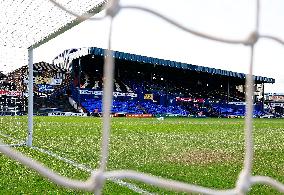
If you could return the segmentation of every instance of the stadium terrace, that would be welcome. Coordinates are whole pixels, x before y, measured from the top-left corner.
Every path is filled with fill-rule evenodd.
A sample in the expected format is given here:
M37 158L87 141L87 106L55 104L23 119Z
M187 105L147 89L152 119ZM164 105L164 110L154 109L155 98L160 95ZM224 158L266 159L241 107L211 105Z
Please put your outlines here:
M245 74L224 70L167 60L133 54L116 51L114 51L113 55L116 64L115 71L112 114L115 116L141 116L146 115L157 116L230 117L243 117L245 113ZM102 111L103 79L103 64L105 57L105 49L95 47L66 50L55 58L52 64L42 62L34 64L34 86L35 92L34 99L35 103L34 112L40 115L48 115L48 113L58 112L67 113L71 112L78 113L85 113L88 115L100 116ZM7 77L2 76L2 81L11 84L14 80L13 88L16 92L20 91L21 95L15 92L8 95L1 93L1 107L3 114L12 109L14 113L27 113L26 104L19 109L18 102L26 102L27 94L28 69L26 65L6 75ZM256 117L264 115L269 112L264 105L264 83L274 83L276 79L259 76L254 76L255 87L254 102L254 114ZM5 85L1 84L1 90L5 90ZM12 98L10 97L14 97L14 101L8 100ZM10 109L3 110L4 107Z

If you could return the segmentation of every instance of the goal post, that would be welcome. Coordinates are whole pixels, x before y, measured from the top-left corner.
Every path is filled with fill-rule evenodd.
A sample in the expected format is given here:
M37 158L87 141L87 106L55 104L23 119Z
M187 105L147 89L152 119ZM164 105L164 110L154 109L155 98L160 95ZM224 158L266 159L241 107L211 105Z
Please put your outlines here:
M27 142L27 146L31 147L32 146L33 134L33 97L33 84L34 86L33 77L33 48L29 48L28 51L28 88L28 131Z

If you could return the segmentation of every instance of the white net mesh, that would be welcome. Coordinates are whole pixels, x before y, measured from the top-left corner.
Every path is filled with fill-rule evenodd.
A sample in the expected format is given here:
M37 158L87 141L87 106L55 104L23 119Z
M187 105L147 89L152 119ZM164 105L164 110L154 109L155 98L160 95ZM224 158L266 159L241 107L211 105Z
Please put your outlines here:
M249 74L247 74L246 81L247 88L246 95L246 111L245 126L244 130L245 134L245 153L243 170L241 172L234 188L225 190L218 190L185 183L166 179L130 170L123 170L107 171L108 154L110 137L110 111L112 103L113 75L114 64L112 54L112 52L108 50L106 54L106 59L104 69L104 78L105 76L103 103L103 124L102 135L101 158L99 170L94 170L93 174L89 180L85 182L81 181L73 180L61 176L47 168L15 151L14 151L7 147L0 147L0 150L7 155L36 170L42 175L60 185L71 188L80 189L93 192L100 195L106 179L132 179L156 186L176 191L189 192L193 192L205 194L242 194L247 193L252 185L260 183L270 185L281 192L284 193L284 185L270 177L262 176L252 176L253 154L253 138L252 133L253 127L252 122L253 104L252 100L253 94L253 69L254 47L257 41L261 38L267 38L278 42L284 45L284 43L281 39L272 36L259 34L259 1L256 1L256 14L254 31L249 35L247 39L241 40L233 40L216 37L187 28L180 24L152 10L137 6L120 6L118 1L112 1L107 9L107 14L111 19L115 17L118 12L122 9L134 9L150 13L170 23L185 31L200 37L220 42L232 44L242 44L246 45L251 49ZM3 44L15 45L17 42L8 37ZM72 10L71 15L81 15L80 10ZM109 49L111 49L111 32L109 36ZM70 8L63 3L61 8L68 9ZM33 34L31 40L39 39ZM110 27L110 33L111 31L112 21ZM70 9L74 7L71 5Z
M27 48L41 41L55 32L57 32L61 29L70 25L76 21L76 17L69 14L64 11L56 6L52 2L44 0L35 1L27 0L21 1L23 0L13 1L1 0L1 7L7 9L0 13L1 20L0 23L1 34L0 41L0 45L16 47ZM102 5L103 1L98 0L80 1L75 1L65 0L60 2L63 6L81 15L86 13L90 13L95 14L98 10L95 9Z

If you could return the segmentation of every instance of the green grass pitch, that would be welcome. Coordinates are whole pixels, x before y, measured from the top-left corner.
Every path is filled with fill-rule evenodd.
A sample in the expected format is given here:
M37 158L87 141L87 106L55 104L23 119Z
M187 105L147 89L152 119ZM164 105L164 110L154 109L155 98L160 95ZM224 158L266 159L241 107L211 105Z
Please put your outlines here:
M130 169L140 171L165 178L173 179L199 185L221 189L233 188L243 164L244 148L244 135L243 131L244 119L218 119L166 118L162 122L154 118L146 119L113 118L110 146L109 170L120 169ZM101 118L83 117L35 117L34 136L33 145L92 168L97 168L99 163L101 140ZM284 119L254 119L254 145L255 154L253 170L253 175L261 175L270 176L284 183ZM37 173L26 168L20 164L0 154L0 194L92 194L84 192L66 189L58 186L41 177ZM23 152L63 175L73 178L85 180L90 174L48 155L27 147L18 147L17 150ZM17 139L22 140L26 137L26 117L0 117L0 139L7 143L16 143ZM112 182L107 182L104 188L104 194L136 194L135 192ZM158 188L138 182L126 181L152 193L161 194L178 194L174 192ZM254 185L249 194L281 194L270 187L262 185ZM16 139L4 136L9 135Z

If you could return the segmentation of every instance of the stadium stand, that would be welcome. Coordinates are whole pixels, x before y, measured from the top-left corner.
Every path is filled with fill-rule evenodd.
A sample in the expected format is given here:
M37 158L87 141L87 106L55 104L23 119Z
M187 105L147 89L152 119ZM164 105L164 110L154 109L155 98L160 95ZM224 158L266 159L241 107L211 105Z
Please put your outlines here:
M163 114L170 114L182 116L188 116L203 117L207 116L224 117L240 117L245 115L245 86L245 75L241 73L176 62L121 52L115 52L116 66L114 84L114 99L112 113L129 113L158 115ZM94 47L66 50L54 59L54 64L69 71L71 76L70 89L73 99L89 113L98 113L102 112L102 102L101 102L103 83L103 64L104 58L103 49ZM263 97L264 83L275 83L274 79L265 77L255 76L255 87L260 89L259 93L255 95L255 116L259 116L263 114Z
M132 114L149 114L153 116L167 115L176 116L209 117L242 117L245 113L245 74L199 66L120 52L115 52L116 62L114 85L114 97L112 113L121 115ZM102 105L103 85L104 81L103 74L103 48L89 48L73 49L64 52L55 58L53 64L42 62L34 63L34 113L41 115L45 115L49 112L84 112L90 115L100 116L102 111ZM15 101L15 96L1 96L1 107L2 113L11 110L15 110L20 113L26 113L28 69L26 65L6 75L1 73L1 88L6 90L19 92L18 96ZM254 116L258 117L265 114L263 105L264 99L263 97L264 83L275 83L274 79L270 78L255 76L255 88L259 90L254 99L255 105L255 109ZM14 107L11 106L12 102L16 102Z
M41 115L47 115L48 112L52 111L73 112L77 112L69 103L68 99L67 90L69 87L70 80L70 76L66 71L55 65L44 62L34 63L34 113ZM24 66L8 74L6 82L13 83L14 89L21 92L22 102L27 102L27 93L28 67ZM26 114L27 108L26 103L23 106L22 112Z
M6 77L2 77L2 79L0 82L0 115L20 115L24 113L22 112L25 112L26 105L26 101L22 98L22 93L21 91L17 91L16 86L15 84L6 80Z

